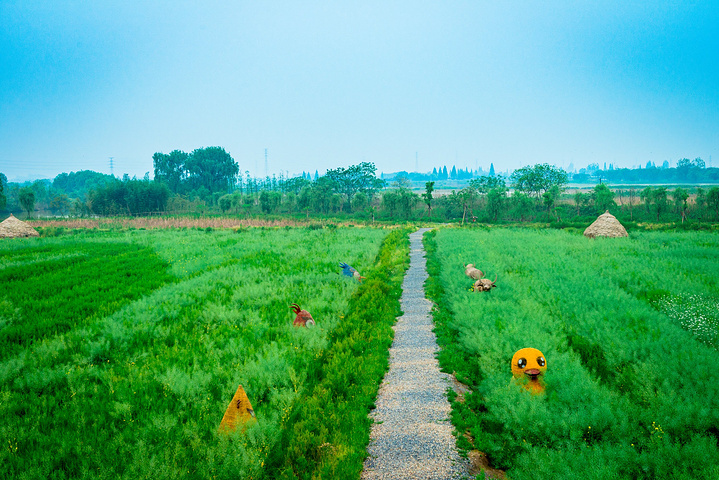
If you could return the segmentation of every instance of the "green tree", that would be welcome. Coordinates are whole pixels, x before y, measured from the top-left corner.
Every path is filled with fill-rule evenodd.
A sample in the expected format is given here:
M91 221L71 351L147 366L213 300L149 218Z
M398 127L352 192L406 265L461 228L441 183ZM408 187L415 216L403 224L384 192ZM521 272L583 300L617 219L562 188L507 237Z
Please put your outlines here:
M646 186L640 193L640 198L645 206L647 213L651 213L651 207L654 197L654 189L650 186Z
M672 193L672 195L676 209L676 212L680 214L682 222L683 224L686 218L686 213L688 206L688 199L689 195L687 191L681 187L677 187Z
M5 187L7 184L7 177L2 173L0 173L0 210L4 209L7 203L7 199L5 193Z
M660 215L666 212L668 208L668 204L667 191L666 187L658 187L653 191L652 200L656 212L657 222L660 218Z
M425 194L422 194L423 199L427 206L429 219L431 220L432 204L432 198L433 200L432 194L434 187L435 181L429 181L425 183L426 189Z
M709 207L714 211L716 220L719 220L719 187L713 187L708 191L707 198L707 203Z
M189 156L187 153L179 150L174 150L168 154L164 154L157 151L153 156L154 176L154 180L166 184L172 193L180 193L182 183L186 176L185 164Z
M524 167L514 171L510 177L514 189L538 200L542 197L544 193L554 186L559 188L560 194L568 182L568 175L564 170L547 164L539 164L532 166Z
M233 198L231 194L226 194L219 198L218 202L220 209L224 212L226 212L232 209L233 205Z
M522 191L515 190L511 198L513 208L512 208L514 217L523 222L525 219L529 219L531 217L533 206L534 201L527 195L521 192Z
M49 206L50 209L53 214L57 214L64 215L69 212L71 205L68 195L63 193L64 194L55 195L51 200Z
M605 184L602 183L595 186L592 193L593 194L594 202L595 207L598 214L601 214L616 206L614 199L614 194L609 187Z
M493 188L487 193L487 210L489 215L493 221L498 221L505 208L507 188L502 186Z
M701 187L697 187L696 192L696 196L695 203L697 212L697 216L701 219L705 218L704 217L704 211L707 204L707 198L705 190Z
M366 209L369 203L369 199L367 195L363 192L358 192L352 200L351 204L353 211L362 211Z
M401 188L397 190L398 197L397 201L400 212L404 215L405 219L409 219L411 214L412 210L415 206L419 200L419 195L406 188Z
M321 213L329 213L331 206L331 201L333 193L333 181L329 178L325 176L319 178L312 184L311 195L311 204L314 211Z
M353 198L356 193L361 192L365 193L371 201L376 192L384 186L384 181L376 177L376 166L370 162L363 162L356 165L352 165L346 169L342 167L335 169L328 170L325 176L332 182L333 192L343 194L351 209L351 203Z
M398 196L396 190L389 190L384 192L382 196L382 205L384 210L387 211L390 217L393 217L397 208L398 204Z
M31 212L33 212L35 208L35 193L31 187L24 187L19 190L18 200L20 204L23 209L27 211L27 218L30 218Z
M188 157L185 162L188 181L192 189L198 189L204 186L210 193L219 192L223 192L227 193L234 184L236 176L239 172L239 166L225 150L221 147L208 147L194 150Z
M576 210L576 215L580 215L580 208L587 205L590 199L589 195L585 194L578 190L574 194L574 198Z

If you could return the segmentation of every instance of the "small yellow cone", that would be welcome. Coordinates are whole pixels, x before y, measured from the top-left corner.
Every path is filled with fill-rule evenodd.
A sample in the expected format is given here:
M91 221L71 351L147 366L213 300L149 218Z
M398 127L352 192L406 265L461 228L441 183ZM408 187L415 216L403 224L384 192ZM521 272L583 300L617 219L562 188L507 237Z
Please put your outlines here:
M229 404L220 424L219 430L224 433L229 433L235 430L239 424L244 426L257 422L252 406L241 384L239 385L237 391Z

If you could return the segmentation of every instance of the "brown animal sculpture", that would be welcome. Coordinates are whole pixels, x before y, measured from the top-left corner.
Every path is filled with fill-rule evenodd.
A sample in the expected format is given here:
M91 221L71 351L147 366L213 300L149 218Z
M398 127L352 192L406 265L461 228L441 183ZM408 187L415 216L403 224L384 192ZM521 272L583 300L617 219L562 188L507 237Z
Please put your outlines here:
M484 275L482 271L474 267L474 264L469 264L465 266L465 274L469 277L474 279L477 280L481 279Z
M307 327L311 327L315 326L315 322L311 315L308 311L301 309L298 304L294 303L290 307L293 312L297 314L293 324L295 326Z
M495 281L488 280L490 279L481 278L475 281L472 289L476 292L485 291L489 291L496 286L497 275L495 275Z

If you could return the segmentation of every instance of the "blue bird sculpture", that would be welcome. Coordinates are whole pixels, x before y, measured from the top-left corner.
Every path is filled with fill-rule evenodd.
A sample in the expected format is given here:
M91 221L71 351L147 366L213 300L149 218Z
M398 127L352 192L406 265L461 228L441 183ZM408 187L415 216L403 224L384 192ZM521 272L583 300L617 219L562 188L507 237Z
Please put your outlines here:
M360 282L366 277L361 276L357 270L349 265L345 263L340 263L340 267L344 270L342 272L344 276L352 277L356 279Z

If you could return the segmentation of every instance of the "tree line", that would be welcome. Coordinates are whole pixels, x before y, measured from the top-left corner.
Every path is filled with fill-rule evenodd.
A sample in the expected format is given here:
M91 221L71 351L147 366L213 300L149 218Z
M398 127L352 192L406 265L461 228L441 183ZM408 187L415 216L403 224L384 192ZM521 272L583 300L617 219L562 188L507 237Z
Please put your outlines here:
M719 220L719 188L694 188L653 186L641 188L629 186L610 187L604 182L589 190L567 191L570 174L552 165L540 164L517 169L509 176L495 175L493 165L488 174L468 179L464 188L437 194L434 180L424 181L424 189L413 188L411 175L400 172L390 180L378 178L375 164L368 162L328 170L324 175L304 173L297 177L274 176L261 179L241 174L237 163L222 147L206 147L188 153L176 150L166 154L158 152L153 155L154 179L119 178L95 172L85 171L59 174L53 181L39 180L27 185L8 184L4 175L0 174L0 210L23 209L29 217L38 206L46 212L60 216L178 214L283 215L355 217L359 219L388 221L430 219L438 221L485 222L569 221L610 211L629 220L678 221L699 220L704 221ZM693 161L680 161L677 168L689 171L706 169L698 160ZM447 167L436 172L443 177Z

